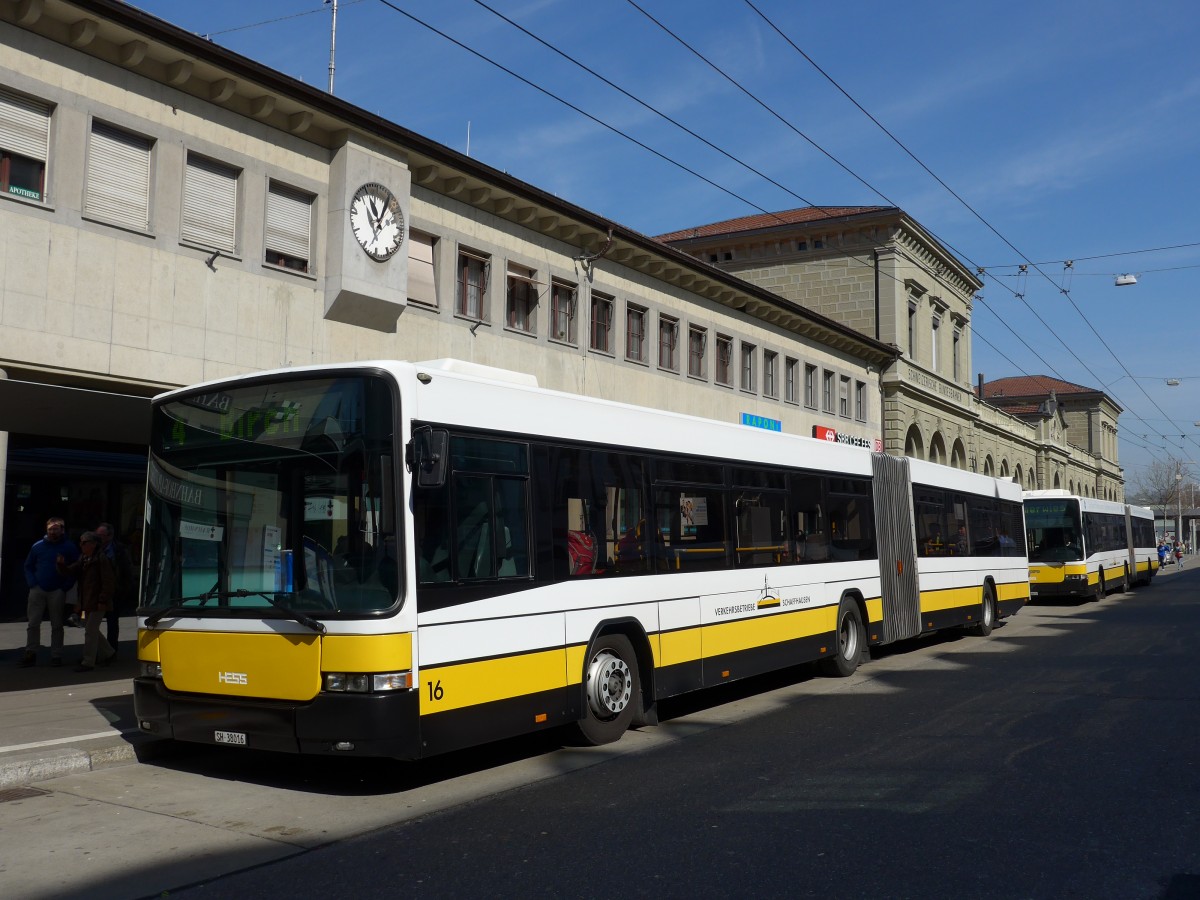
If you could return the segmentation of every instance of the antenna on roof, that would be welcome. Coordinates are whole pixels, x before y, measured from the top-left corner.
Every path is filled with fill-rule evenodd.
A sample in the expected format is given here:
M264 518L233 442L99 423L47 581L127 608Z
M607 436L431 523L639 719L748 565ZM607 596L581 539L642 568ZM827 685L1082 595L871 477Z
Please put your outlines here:
M323 0L327 4L331 4L332 8L331 36L330 49L330 57L328 70L329 76L329 81L328 92L332 95L334 91L335 58L336 32L338 4L338 0Z

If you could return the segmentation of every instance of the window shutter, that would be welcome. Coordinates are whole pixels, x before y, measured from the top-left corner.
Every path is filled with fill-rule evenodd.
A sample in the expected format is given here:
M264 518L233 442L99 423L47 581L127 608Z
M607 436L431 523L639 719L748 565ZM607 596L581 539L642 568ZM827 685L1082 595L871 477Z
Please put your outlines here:
M266 248L308 262L311 228L312 196L271 183L267 200L266 237Z
M181 236L184 240L232 253L236 250L236 225L238 172L230 168L189 154L184 187L184 203Z
M433 255L434 237L410 230L409 240L408 283L407 300L436 306L437 301L435 288Z
M140 230L149 229L150 142L144 138L128 134L101 123L94 123L89 151L85 208L86 213L114 223Z
M0 89L0 149L43 162L48 158L50 107L37 101Z

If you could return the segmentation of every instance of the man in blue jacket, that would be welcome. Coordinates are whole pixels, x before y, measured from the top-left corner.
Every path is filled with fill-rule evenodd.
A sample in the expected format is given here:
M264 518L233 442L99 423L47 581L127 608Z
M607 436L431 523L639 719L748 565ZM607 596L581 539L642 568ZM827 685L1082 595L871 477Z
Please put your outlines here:
M29 591L27 605L28 628L25 652L19 663L22 668L35 665L40 644L41 623L48 615L51 625L51 666L62 666L66 593L74 584L73 578L59 574L56 563L60 554L69 564L79 558L81 552L66 536L64 519L53 517L46 522L46 535L34 544L24 563L24 569Z

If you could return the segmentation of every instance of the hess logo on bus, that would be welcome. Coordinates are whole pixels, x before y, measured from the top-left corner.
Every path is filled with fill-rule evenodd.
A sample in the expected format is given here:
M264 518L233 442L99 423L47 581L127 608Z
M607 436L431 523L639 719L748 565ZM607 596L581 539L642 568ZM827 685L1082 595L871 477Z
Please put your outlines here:
M248 685L248 677L246 673L232 672L218 672L218 679L220 683L236 685Z

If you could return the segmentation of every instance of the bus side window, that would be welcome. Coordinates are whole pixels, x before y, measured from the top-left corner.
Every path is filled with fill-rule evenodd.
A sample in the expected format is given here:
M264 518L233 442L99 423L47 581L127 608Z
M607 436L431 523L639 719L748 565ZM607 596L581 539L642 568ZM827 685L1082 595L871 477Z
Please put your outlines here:
M528 507L527 481L523 479L497 477L494 482L495 520L494 552L496 560L496 576L501 577L521 577L529 575Z
M493 575L493 555L491 550L492 518L490 490L490 478L458 475L454 478L455 494L454 554L456 565L456 575L459 580L485 578Z
M418 582L423 583L437 583L450 581L452 575L450 565L448 489L443 489L419 492L415 497L414 520L417 550Z

